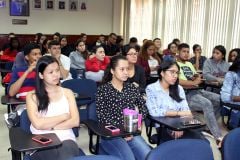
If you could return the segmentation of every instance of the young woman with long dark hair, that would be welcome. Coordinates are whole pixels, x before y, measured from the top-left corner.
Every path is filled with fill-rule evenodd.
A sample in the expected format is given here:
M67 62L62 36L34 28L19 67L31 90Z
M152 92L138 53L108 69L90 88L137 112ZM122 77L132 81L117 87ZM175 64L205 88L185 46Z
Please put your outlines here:
M229 68L229 64L227 63L225 59L226 59L226 51L225 47L221 45L216 45L213 50L212 56L211 58L206 60L203 67L203 77L207 80L205 81L212 82L216 82L219 84L217 85L222 85L224 78L225 75Z
M149 84L154 82L158 79L157 72L158 67L161 62L161 60L155 51L156 51L156 48L154 42L150 40L149 40L145 42L141 48L138 58L138 62L137 63L144 68L146 79L147 80L146 83Z
M57 148L35 152L32 156L32 159L41 160L49 160L53 158L60 160L65 160L71 157L78 156L79 152L78 146L76 142L75 136L72 130L73 127L79 126L79 115L77 107L74 96L71 90L63 88L59 85L60 81L60 71L58 61L54 57L50 56L45 56L40 58L36 66L36 91L28 93L26 100L27 111L31 124L30 129L33 134L55 133L62 142L61 146Z
M123 117L123 109L127 108L132 109L138 108L140 113L142 113L145 118L147 111L144 105L145 101L140 94L139 89L134 86L134 84L126 82L128 78L128 62L124 56L117 55L111 58L111 60L105 72L103 80L103 84L98 89L96 97L96 109L98 118L101 123L103 123L116 126L124 124ZM141 136L131 136L122 138L122 137L110 139L102 139L101 143L103 148L105 152L109 153L110 155L114 155L122 159L131 160L145 160L146 157L150 150L149 146L147 144Z
M78 69L85 69L85 62L87 59L89 55L89 54L86 48L85 42L84 42L80 39L78 40L77 41L75 45L76 51L71 52L69 57L71 61L71 68Z
M221 99L225 102L237 104L240 104L240 82L240 49L237 49L237 56L233 63L230 67L228 72L226 73L222 88L221 89Z
M156 82L147 86L146 91L147 96L147 100L146 104L148 108L149 114L154 117L166 116L170 117L181 116L192 116L192 114L189 108L183 88L179 85L178 80L179 82L178 78L180 71L180 69L177 63L178 62L170 61L166 61L162 63L161 62L159 69L158 68L159 81ZM163 138L163 141L179 138L202 138L201 134L199 132L193 131L180 131L164 130L166 131Z

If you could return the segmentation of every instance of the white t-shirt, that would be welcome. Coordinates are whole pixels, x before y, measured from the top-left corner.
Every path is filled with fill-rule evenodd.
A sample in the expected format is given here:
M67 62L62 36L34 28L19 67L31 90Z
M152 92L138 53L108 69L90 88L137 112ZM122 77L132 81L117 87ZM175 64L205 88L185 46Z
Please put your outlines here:
M152 67L156 67L160 64L158 62L154 57L150 56L150 60L149 58L148 63L150 68ZM157 71L151 71L150 74L150 76L157 76Z

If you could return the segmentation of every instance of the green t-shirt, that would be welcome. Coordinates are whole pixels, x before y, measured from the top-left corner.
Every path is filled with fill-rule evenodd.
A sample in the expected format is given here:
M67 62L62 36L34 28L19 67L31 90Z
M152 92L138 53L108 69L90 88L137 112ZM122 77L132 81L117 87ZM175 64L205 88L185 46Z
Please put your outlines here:
M184 80L191 80L194 74L196 74L196 71L194 67L191 62L187 62L183 63L181 62L177 62L180 67L180 72L179 79Z

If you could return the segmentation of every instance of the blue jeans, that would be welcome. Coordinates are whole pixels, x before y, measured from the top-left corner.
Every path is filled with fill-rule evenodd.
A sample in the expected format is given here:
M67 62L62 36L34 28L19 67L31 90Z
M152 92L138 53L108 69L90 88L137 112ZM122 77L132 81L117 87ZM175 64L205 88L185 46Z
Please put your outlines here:
M105 152L106 152L110 155L114 155L114 156L118 157L123 160L145 160L146 156L147 156L151 149L145 141L141 136L134 136L131 141L126 141L126 140L122 138L106 139L102 139L101 142L101 146Z

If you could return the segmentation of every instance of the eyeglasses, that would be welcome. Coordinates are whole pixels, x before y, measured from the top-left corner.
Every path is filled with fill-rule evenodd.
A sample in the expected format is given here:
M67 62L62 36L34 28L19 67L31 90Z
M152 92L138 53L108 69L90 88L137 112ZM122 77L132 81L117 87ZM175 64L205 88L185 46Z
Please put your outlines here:
M165 71L169 71L172 76L177 75L177 76L181 73L179 71L171 70L167 70Z
M133 56L137 56L138 54L138 52L131 52L133 53L129 53L126 55Z

